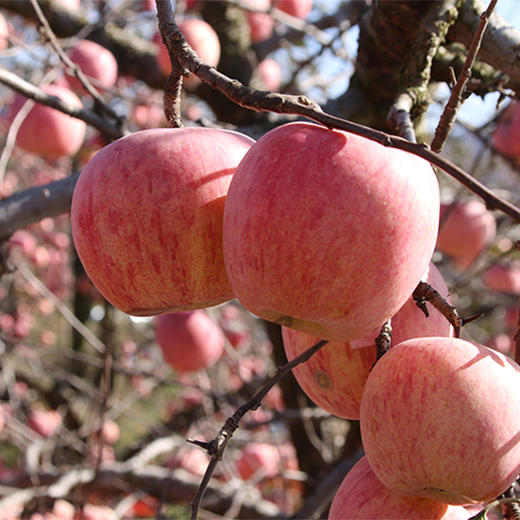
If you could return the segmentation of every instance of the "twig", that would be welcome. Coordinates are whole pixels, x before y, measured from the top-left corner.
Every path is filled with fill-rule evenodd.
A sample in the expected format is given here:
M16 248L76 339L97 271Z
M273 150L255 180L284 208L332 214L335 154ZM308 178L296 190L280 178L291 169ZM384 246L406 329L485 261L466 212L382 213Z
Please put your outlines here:
M391 322L390 318L381 328L380 334L377 337L375 341L377 350L376 362L389 350L391 346L392 331Z
M169 49L173 51L179 62L186 69L195 74L202 80L221 92L238 105L257 111L267 111L290 114L297 114L318 122L330 128L336 128L369 138L383 145L403 150L423 158L435 165L456 179L485 201L486 205L491 209L498 209L520 222L520 209L495 194L485 186L462 169L450 161L433 152L425 145L416 144L399 137L390 135L343 119L323 112L317 104L304 96L285 95L256 90L245 86L236 80L232 80L223 74L203 63L193 52L185 41L172 16L169 20L160 20L168 28L166 42Z
M286 375L294 368L307 360L327 344L328 340L321 340L288 363L278 369L273 377L248 401L237 409L232 416L228 418L216 437L211 442L205 442L189 440L188 442L198 445L204 448L212 458L207 468L200 486L192 502L192 508L191 519L196 520L201 501L217 464L222 458L226 447L234 432L238 429L241 418L248 412L258 408L266 394Z
M481 16L479 26L475 34L470 48L463 66L456 83L452 89L449 99L438 123L431 146L432 150L436 152L440 151L453 125L457 113L462 103L463 94L465 87L471 76L471 70L477 54L482 42L483 36L490 17L498 0L491 0L487 9Z
M93 112L72 105L55 96L49 95L39 88L21 78L3 67L0 67L0 82L8 86L26 97L44 105L49 106L78 119L82 120L97 129L106 137L111 140L124 136L124 132L116 125L107 122L105 118L101 117Z

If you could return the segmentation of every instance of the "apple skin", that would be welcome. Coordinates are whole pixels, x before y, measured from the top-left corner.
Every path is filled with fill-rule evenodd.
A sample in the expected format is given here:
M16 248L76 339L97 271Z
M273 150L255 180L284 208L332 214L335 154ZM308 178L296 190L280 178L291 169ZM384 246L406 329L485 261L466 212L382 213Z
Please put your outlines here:
M280 454L277 448L272 444L257 442L253 442L248 444L244 447L240 456L236 463L237 469L242 479L247 480L257 474L261 475L265 478L272 478L278 474L281 461Z
M493 264L483 273L482 280L492 290L509 294L520 295L520 270L518 267L499 264Z
M520 102L512 101L504 111L500 118L491 140L493 146L496 151L518 163L520 162Z
M116 141L97 152L82 171L73 194L71 209L71 222L74 244L87 274L101 294L114 305L128 314L145 316L208 307L232 299L233 295L225 273L221 243L223 206L230 181L237 165L254 141L242 134L224 130L191 127L187 128L142 130Z
M78 152L85 137L86 127L85 122L71 117L53 108L36 103L25 118L19 129L16 140L17 146L27 151L48 159L54 159L64 156L73 156ZM43 91L50 95L56 96L73 106L79 108L83 106L80 100L69 88L58 85L49 85L41 87ZM10 118L11 122L28 99L17 93L10 108Z
M272 36L274 28L274 20L271 15L266 12L258 12L246 10L246 20L250 30L251 43L257 43L263 41ZM245 4L254 8L266 11L271 8L271 0L246 0Z
M442 217L451 204L441 204L440 225L437 245L437 249L451 257L455 266L461 270L467 269L473 262L483 249L491 243L496 235L496 223L493 215L480 200L472 199L472 200L456 202L446 218Z
M80 40L71 50L69 54L71 61L75 63L89 79L95 80L95 87L100 87L105 89L114 86L117 80L118 70L117 62L113 54L106 48L92 41L86 40ZM67 81L71 89L81 93L85 92L81 82L75 77L71 76L67 76Z
M5 50L8 46L9 27L7 22L4 16L0 13L0 50Z
M192 18L188 18L178 22L178 26L185 38L187 42L197 54L201 60L210 66L216 67L219 61L221 52L220 42L217 34L213 28L206 22L200 19ZM167 48L162 41L161 33L156 33L153 40L158 47L157 61L160 69L167 77L171 71L171 64ZM194 86L201 81L193 75L189 78L185 78L183 83L187 86Z
M373 368L367 380L361 404L360 424L363 444L367 458L375 474L392 492L403 495L421 496L456 505L489 501L504 492L520 473L520 396L517 390L520 384L520 367L512 360L493 350L458 338L416 338L398 344L383 356Z
M463 506L451 506L432 499L417 497L408 497L395 494L382 484L371 469L371 468L365 455L350 470L334 495L327 519L332 520L379 520L383 518L389 520L393 519L400 520L435 520L439 519L446 520L465 520L469 517Z
M380 331L375 330L363 338L349 342L331 342L315 354L306 362L293 369L293 373L302 389L316 405L338 417L354 420L359 419L361 402L364 386L372 367L376 361L376 349L375 340ZM421 336L441 336L452 337L454 333L453 328L442 314L430 307L430 315L428 319L411 298L405 304L392 319L392 344L396 344L408 339ZM282 327L283 341L287 359L291 360L320 340L307 334L298 330ZM441 274L434 265L430 264L429 268L423 279L437 290L447 300L449 291Z
M308 15L312 9L313 4L313 0L277 0L275 3L275 7L281 10L294 17L301 19L306 19Z
M164 359L176 372L185 373L193 372L206 367L212 366L221 356L224 346L224 336L220 329L206 314L202 309L188 312L160 315L155 320L155 338L162 351Z
M231 183L225 205L223 235L225 265L234 294L249 311L267 320L298 329L321 338L339 341L356 339L379 327L405 303L426 270L435 246L439 209L439 189L435 174L428 163L409 154L390 149L362 137L312 124L299 122L286 124L268 132L253 145L238 167Z

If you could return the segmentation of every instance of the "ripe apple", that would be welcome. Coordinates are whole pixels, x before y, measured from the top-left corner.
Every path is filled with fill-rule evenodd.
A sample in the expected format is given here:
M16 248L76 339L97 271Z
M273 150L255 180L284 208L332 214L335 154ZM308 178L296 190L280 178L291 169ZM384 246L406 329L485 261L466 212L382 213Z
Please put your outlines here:
M277 91L280 87L281 81L281 70L280 66L274 59L270 58L266 58L258 64L257 70L261 80L267 90Z
M162 351L165 360L176 372L192 372L213 365L221 356L224 346L224 336L220 329L207 315L202 309L188 312L162 315L156 318L155 329L155 338Z
M83 121L76 119L53 108L39 104L35 104L25 118L19 129L15 143L22 149L49 159L54 159L64 156L71 156L76 154L80 148L86 132L86 125ZM77 108L83 107L81 101L72 91L65 87L57 85L48 85L41 88L46 93L57 97ZM17 93L10 108L10 118L11 122L28 99Z
M220 43L218 36L214 29L206 22L200 19L192 18L188 18L178 22L178 26L185 38L187 42L197 54L203 62L215 68L219 61L221 52ZM167 48L162 41L161 35L157 32L154 37L153 41L158 45L157 61L160 69L165 75L169 75L171 71L171 64ZM184 80L184 85L194 87L199 81L194 74L189 78Z
M439 519L448 520L465 520L469 517L463 506L450 506L433 499L397 495L384 486L374 473L369 464L367 459L364 455L350 470L334 495L328 516L329 520L378 520L382 518L388 519L413 520L435 520Z
M366 382L361 404L360 422L363 445L370 465L377 476L389 489L398 494L431 498L450 504L460 505L491 500L504 492L520 473L520 396L517 390L520 384L520 367L509 358L496 351L461 339L436 337L411 339L395 346L381 358L372 370Z
M441 204L440 225L437 245L437 249L452 258L455 265L462 270L467 269L473 262L483 249L491 243L496 235L496 223L493 215L480 200L474 199L466 201L455 202L453 206L449 204ZM444 212L449 211L448 215L444 219Z
M492 144L495 150L507 157L512 159L518 163L520 160L520 102L512 101L504 111L499 120L496 128L492 136Z
M274 27L274 20L270 14L266 12L246 11L246 18L250 31L251 43L258 43L272 36ZM271 5L271 0L247 0L245 4L254 8L266 11L270 9Z
M173 458L169 463L169 467L175 468L178 467L182 468L194 475L203 476L207 468L210 461L210 458L208 454L200 449L195 447L196 448L181 449Z
M301 19L305 19L308 15L312 9L313 0L276 0L275 7L281 10L294 17Z
M302 389L316 405L336 416L348 419L359 419L361 399L366 380L376 360L376 349L375 340L380 331L374 330L363 338L349 342L331 342L315 354L306 362L296 367L292 372ZM443 315L433 308L428 319L411 298L405 304L392 319L392 343L396 344L407 339L422 336L453 336L453 328ZM320 340L318 338L292 328L282 327L283 342L287 358L291 360ZM434 265L430 264L429 269L422 279L437 289L444 298L448 298L449 291L441 274Z
M234 298L224 268L221 242L223 206L230 181L237 165L254 141L239 133L224 130L192 127L186 128L144 130L119 139L97 152L83 170L74 190L71 208L71 222L74 244L85 270L96 287L111 303L128 314L144 316L207 307Z
M356 339L379 327L405 303L426 270L435 246L439 211L439 189L435 174L428 163L410 154L386 147L362 137L309 123L288 123L268 132L252 146L239 165L231 183L225 205L223 235L225 265L234 294L248 310L265 319L298 329L321 338L339 341Z
M95 42L87 40L80 40L71 50L69 54L71 61L75 63L89 79L94 80L94 86L106 89L115 85L117 78L118 71L117 62L114 56L109 50ZM78 92L83 93L84 91L80 81L74 76L68 76L67 81L71 89Z
M492 290L509 294L520 295L520 269L512 265L493 264L485 271L482 277L483 282Z
M237 469L242 479L247 480L253 476L265 478L272 478L278 474L281 460L279 451L274 445L261 442L253 442L246 445L243 449L240 457L236 463Z
M6 49L8 45L9 27L7 22L4 16L0 13L0 50L2 50Z
M61 416L57 410L48 410L32 409L28 417L28 426L45 438L53 435L61 424L62 420Z

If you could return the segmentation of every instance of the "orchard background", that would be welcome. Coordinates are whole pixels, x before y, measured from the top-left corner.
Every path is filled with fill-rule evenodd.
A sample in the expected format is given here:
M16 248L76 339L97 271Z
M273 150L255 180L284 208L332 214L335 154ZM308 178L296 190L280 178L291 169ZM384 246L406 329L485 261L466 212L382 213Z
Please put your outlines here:
M167 126L163 105L164 91L170 123L236 130L256 139L273 128L317 108L295 98L265 96L265 89L289 95L306 96L329 114L388 133L431 144L435 134L445 135L446 143L432 147L511 204L519 206L520 114L511 110L520 87L518 8L514 1L499 0L478 45L472 43L488 3L477 0L401 1L314 0L310 12L292 16L268 0L180 0L172 3L178 25L182 19L204 19L216 32L221 53L212 64L219 72L259 91L234 90L227 79L214 80L212 69L200 69L200 80L185 77L183 91L176 99L171 80L166 88L169 57L157 59L161 46L156 3L143 0L57 0L42 2L23 0L0 0L0 49L1 135L0 170L0 237L2 241L0 295L0 518L190 518L190 504L199 489L210 458L203 449L185 440L212 441L229 417L260 390L286 360L280 326L254 317L235 300L206 310L215 337L223 338L223 352L212 365L187 374L166 364L155 334L157 319L130 317L107 302L87 278L73 246L68 213L76 177L96 151L121 136L147 128ZM358 421L338 418L315 406L289 372L266 395L259 408L246 412L205 490L198 518L325 518L336 489L363 452ZM489 210L472 191L441 170L436 170L446 214L441 225L457 227L458 202L469 203L472 213L449 246L440 243L432 259L444 277L454 306L461 317L478 317L464 326L460 335L515 358L520 288L519 223L485 196ZM73 71L62 54L70 55L81 39L95 42L111 52L118 67L112 78L104 78L114 64L96 48L93 62L104 64L87 91L79 91L81 108L59 105L87 124L77 149L49 157L44 119L24 146L15 138L24 118L16 119L12 107L16 91L45 104L57 102L45 93L48 84L67 85ZM453 128L438 123L451 91L462 85L460 73L469 50L478 51L454 114ZM194 66L189 56L181 61L186 70ZM158 3L161 21L167 25L164 7ZM473 237L470 224L477 221L480 231Z

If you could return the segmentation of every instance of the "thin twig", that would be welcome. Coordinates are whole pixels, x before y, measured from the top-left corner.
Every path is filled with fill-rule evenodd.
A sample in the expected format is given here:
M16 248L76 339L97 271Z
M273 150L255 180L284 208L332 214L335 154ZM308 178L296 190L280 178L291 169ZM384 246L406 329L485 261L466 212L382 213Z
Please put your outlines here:
M328 340L320 340L291 361L278 369L273 377L259 390L255 394L252 398L237 409L232 416L227 419L215 438L209 442L205 442L193 440L187 441L204 448L212 458L207 468L200 486L192 502L191 520L196 520L201 501L217 464L222 458L227 445L233 434L239 427L239 422L246 413L259 407L266 394L286 375L294 368L300 364L305 362L328 343Z
M452 89L449 99L441 116L431 145L431 149L436 152L440 151L453 125L457 113L462 103L462 99L465 87L471 76L471 70L482 41L484 33L491 15L498 0L491 0L487 9L481 16L479 26L475 34L470 48L463 66L456 83Z

